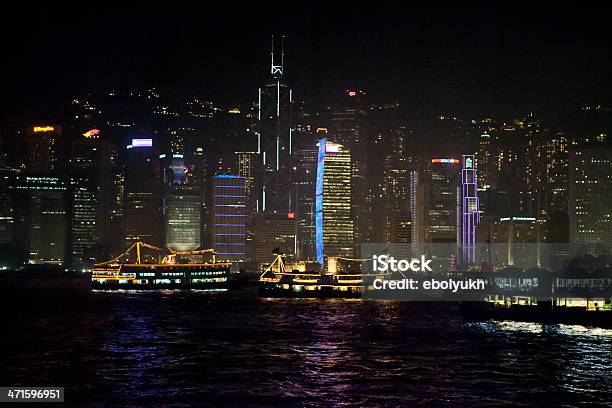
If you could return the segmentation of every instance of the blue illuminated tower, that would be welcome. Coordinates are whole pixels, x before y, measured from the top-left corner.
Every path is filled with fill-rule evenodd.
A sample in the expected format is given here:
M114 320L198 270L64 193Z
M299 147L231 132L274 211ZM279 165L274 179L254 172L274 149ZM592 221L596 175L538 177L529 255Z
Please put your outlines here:
M460 209L461 213L461 228L460 251L463 264L470 264L475 262L476 231L476 227L480 220L479 202L477 184L477 174L475 164L474 155L462 155L462 185Z
M331 142L324 138L319 141L318 151L315 202L315 224L316 258L317 262L322 265L325 256L340 257L353 257L353 240L354 234L353 221L351 215L351 155L350 150L339 144Z
M217 259L221 261L244 261L246 257L246 208L247 198L245 188L245 178L240 176L221 174L213 177L213 230L212 243L217 255Z

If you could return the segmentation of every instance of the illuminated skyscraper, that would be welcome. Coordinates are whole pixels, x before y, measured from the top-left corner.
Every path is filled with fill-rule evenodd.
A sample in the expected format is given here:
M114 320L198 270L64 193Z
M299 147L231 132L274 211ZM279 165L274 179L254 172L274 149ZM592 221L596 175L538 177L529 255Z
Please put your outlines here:
M584 148L570 151L569 215L570 225L570 242L575 245L578 250L594 254L609 253L612 242L612 149L590 149Z
M224 261L244 261L246 258L246 205L245 178L240 176L223 174L213 176L213 200L212 245L217 254L217 259Z
M260 263L271 263L275 257L274 251L290 256L295 255L297 247L296 232L296 222L294 213L262 213L255 216L254 224L255 238L255 260Z
M112 194L112 163L113 150L107 141L100 139L100 131L96 129L91 129L74 142L70 162L70 190L72 214L71 235L72 261L75 266L90 265L99 260L110 258L112 238L117 235L111 230Z
M297 224L297 255L300 259L311 260L315 259L315 196L317 167L317 155L318 151L315 149L303 149L295 152L294 157L294 173L293 177L295 196L294 200L296 208L295 217Z
M477 175L475 165L475 160L473 155L462 155L462 172L460 204L461 218L459 219L461 226L457 231L459 235L457 241L460 246L460 252L462 256L462 262L470 264L476 262L476 227L480 220L480 214L477 181Z
M62 174L65 167L65 162L62 130L60 126L52 125L39 125L27 129L26 136L26 146L27 152L26 168L29 174Z
M162 246L164 240L161 205L161 175L158 150L154 147L151 139L133 139L132 144L127 147L125 158L125 179L123 225L124 248L139 240L158 246Z
M271 64L271 78L265 86L259 89L258 96L258 121L259 125L257 151L261 155L262 171L261 182L261 190L259 195L260 211L273 211L288 212L293 210L291 200L291 158L293 146L292 136L292 109L293 101L292 90L283 82L284 66L284 36L281 43L281 53L280 58L274 56L274 37L272 41Z
M235 152L236 165L237 175L241 176L245 178L245 192L247 196L247 215L257 211L259 203L258 201L256 179L259 169L259 155L255 152Z
M457 244L457 228L459 224L459 217L457 195L460 183L458 163L460 163L458 159L436 158L431 160L429 168L422 171L417 175L413 175L413 181L417 183L415 194L412 199L416 202L410 206L415 207L412 226L416 244L447 243Z
M315 202L316 250L316 261L323 265L324 257L331 256L351 257L353 253L353 221L351 215L351 156L350 151L339 144L331 142L324 138L319 140L318 147L317 172Z

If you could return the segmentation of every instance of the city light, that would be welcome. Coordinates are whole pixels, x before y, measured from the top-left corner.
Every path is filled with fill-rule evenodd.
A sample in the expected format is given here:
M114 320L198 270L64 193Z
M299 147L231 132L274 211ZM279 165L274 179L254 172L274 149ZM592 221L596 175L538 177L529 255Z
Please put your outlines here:
M99 136L101 132L100 131L99 129L92 129L82 134L86 138L93 138Z
M56 129L52 126L36 126L33 128L33 132L36 133L42 133L51 132L55 130Z

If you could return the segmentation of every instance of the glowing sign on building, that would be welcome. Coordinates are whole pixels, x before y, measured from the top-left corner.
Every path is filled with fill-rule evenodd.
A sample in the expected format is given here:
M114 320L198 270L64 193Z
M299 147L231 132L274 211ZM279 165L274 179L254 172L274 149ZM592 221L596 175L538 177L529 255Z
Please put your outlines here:
M93 138L99 136L101 132L100 131L99 129L92 129L82 134L86 138Z
M437 159L432 159L431 162L433 164L459 164L459 160L455 159L443 158L435 158Z
M288 213L287 216L288 219L295 219L295 213Z
M132 143L131 146L135 148L138 147L152 147L153 145L152 139L132 139Z
M52 126L36 126L33 128L33 132L36 133L41 133L51 132L55 130L56 129Z

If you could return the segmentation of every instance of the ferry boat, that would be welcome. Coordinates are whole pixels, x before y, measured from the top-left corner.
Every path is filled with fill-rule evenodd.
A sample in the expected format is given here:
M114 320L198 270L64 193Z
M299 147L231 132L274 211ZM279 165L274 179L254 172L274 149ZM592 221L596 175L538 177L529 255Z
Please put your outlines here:
M259 280L259 295L263 297L308 298L361 298L363 290L374 281L375 275L367 275L360 272L338 271L336 267L338 259L345 258L329 258L327 270L323 270L318 264L304 262L286 263L283 255L279 254L270 265L265 265ZM349 261L362 262L362 260L345 259Z
M91 285L93 289L227 289L232 282L231 263L218 263L213 249L188 251L171 251L171 254L164 256L161 262L146 263L142 262L141 253L142 247L160 252L164 250L142 242L136 242L122 254L112 260L94 265L92 272ZM212 254L212 262L186 263L179 262L179 258L187 256L202 255L207 253ZM136 248L136 262L129 262L129 254ZM122 259L128 261L122 263Z

